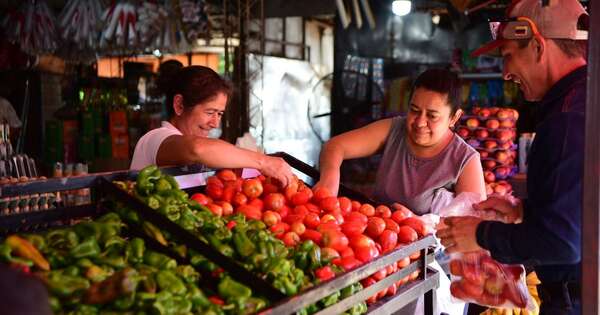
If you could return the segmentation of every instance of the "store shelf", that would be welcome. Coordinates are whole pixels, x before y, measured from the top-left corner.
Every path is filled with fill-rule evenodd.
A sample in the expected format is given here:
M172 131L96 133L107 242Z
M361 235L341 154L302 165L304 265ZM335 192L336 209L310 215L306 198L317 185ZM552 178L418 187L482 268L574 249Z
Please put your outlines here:
M502 79L502 73L498 72L495 72L491 73L459 73L459 78L464 79L483 79L481 80L490 79Z

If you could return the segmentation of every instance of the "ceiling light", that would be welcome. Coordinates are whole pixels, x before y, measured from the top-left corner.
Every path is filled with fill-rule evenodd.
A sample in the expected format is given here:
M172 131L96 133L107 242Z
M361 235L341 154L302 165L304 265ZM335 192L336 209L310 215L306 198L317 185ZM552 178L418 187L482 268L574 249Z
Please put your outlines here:
M438 14L434 14L432 17L432 23L436 25L439 24L440 20L440 15Z
M394 0L392 3L392 11L395 15L402 16L409 14L411 12L412 2L409 0Z

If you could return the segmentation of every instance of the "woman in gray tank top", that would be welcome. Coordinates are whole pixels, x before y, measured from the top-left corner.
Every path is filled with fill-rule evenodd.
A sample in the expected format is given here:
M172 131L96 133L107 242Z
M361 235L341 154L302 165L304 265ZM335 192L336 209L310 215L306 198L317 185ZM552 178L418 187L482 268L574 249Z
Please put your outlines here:
M460 107L462 85L456 74L440 69L430 69L421 74L415 81L411 93L408 116L384 119L334 137L323 146L320 157L320 180L314 187L325 187L337 195L340 179L340 167L343 160L366 157L383 151L383 157L378 168L373 198L378 202L396 207L403 205L418 215L437 212L456 195L462 192L473 192L486 196L482 167L478 153L451 130L462 114ZM449 298L449 283L446 277L446 281L441 280L438 296L445 296ZM440 311L455 314L460 312L437 307ZM404 309L401 314L411 314L410 310Z

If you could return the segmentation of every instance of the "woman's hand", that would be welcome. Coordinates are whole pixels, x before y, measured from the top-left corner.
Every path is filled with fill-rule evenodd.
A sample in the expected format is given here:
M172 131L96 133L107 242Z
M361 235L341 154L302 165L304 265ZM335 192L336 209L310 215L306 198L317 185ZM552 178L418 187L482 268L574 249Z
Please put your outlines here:
M523 218L523 208L522 203L518 199L510 197L491 197L486 200L472 206L474 209L480 211L493 211L499 214L503 219L504 223L521 223Z
M338 195L339 186L340 182L340 175L339 170L336 174L336 172L329 172L326 176L325 174L321 174L320 180L313 186L313 191L317 191L315 190L321 187L325 188L334 196Z
M274 157L265 155L263 160L260 162L261 166L259 170L263 175L277 179L282 185L283 188L290 184L294 181L294 176L291 169L290 165L285 162L282 158L278 157Z

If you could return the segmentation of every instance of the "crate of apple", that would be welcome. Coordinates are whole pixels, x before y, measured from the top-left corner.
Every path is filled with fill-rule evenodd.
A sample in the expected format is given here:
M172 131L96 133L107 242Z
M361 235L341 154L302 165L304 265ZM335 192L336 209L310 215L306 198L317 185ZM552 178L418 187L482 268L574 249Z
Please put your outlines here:
M262 176L246 179L239 178L233 171L225 169L208 178L204 193L193 194L191 198L210 209L216 216L227 216L240 213L251 219L262 220L272 233L288 247L294 247L306 240L311 240L320 246L322 257L347 271L355 268L401 246L411 243L432 232L433 228L426 224L405 207L400 206L393 211L386 205L375 206L342 196L338 197L332 195L327 189L321 188L313 189L298 179L283 189L275 179ZM404 267L420 257L421 253L417 251L408 257L386 267L361 281L365 287L378 281ZM369 304L387 295L394 295L398 287L418 277L420 271L416 271L391 286L368 299Z
M450 261L450 272L452 276L452 281L450 289L452 296L462 301L497 308L506 308L510 309L515 308L535 308L533 301L527 290L525 271L522 265L510 265L502 264L492 259L486 251L458 255Z

